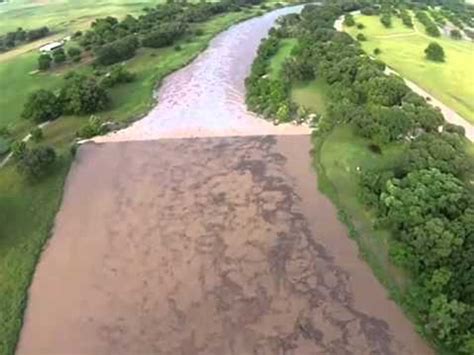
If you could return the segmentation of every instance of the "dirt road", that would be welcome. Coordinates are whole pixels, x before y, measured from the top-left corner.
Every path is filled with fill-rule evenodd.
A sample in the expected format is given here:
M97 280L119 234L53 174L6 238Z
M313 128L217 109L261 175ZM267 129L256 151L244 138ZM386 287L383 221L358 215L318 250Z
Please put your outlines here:
M318 192L309 159L310 141L309 136L253 137L186 139L86 145L82 148L68 180L63 204L57 219L53 237L39 264L31 290L27 316L17 354L101 354L218 354L426 354L430 352L363 262L357 256L356 247L338 221L332 204Z

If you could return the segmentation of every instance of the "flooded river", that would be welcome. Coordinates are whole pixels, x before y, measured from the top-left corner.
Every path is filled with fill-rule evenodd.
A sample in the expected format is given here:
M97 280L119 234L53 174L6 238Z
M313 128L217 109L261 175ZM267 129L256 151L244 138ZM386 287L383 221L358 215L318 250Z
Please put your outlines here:
M277 16L293 10L283 10L237 25L216 38L209 49L188 67L169 77L159 92L159 103L147 117L119 133L101 138L102 144L89 143L81 147L68 177L63 201L55 222L53 235L39 262L30 291L18 354L97 355L107 354L122 355L207 355L432 354L430 350L358 255L356 243L347 237L347 229L337 220L337 211L327 198L318 191L310 155L311 141L306 127L275 126L252 115L245 109L243 80L247 74L258 44Z
M307 128L288 124L275 126L271 123L260 119L246 109L244 80L248 75L260 41L264 38L279 16L290 13L301 11L301 5L277 10L260 17L243 22L220 34L210 43L209 48L188 66L176 72L165 79L157 94L158 104L148 115L128 128L113 134L94 139L99 142L155 139L159 138L167 138L272 134L298 134L309 133Z

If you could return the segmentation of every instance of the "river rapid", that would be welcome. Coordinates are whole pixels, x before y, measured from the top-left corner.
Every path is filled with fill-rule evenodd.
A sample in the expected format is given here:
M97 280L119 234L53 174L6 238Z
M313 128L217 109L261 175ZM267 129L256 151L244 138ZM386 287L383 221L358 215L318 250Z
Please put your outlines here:
M167 77L156 93L157 105L142 119L123 130L95 139L96 142L143 140L169 138L258 135L271 134L310 134L308 127L283 124L277 126L270 122L261 119L247 110L245 102L245 79L248 75L259 45L280 16L301 11L304 6L294 6L276 10L259 17L235 25L214 38L207 49L196 58L191 64Z

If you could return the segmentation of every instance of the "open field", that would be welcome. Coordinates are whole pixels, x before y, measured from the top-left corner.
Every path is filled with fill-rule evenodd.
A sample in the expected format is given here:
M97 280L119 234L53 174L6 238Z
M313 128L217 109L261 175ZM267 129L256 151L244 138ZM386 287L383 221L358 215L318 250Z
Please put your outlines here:
M415 29L411 30L405 27L398 18L392 17L393 26L389 30L382 26L377 16L366 16L360 15L355 17L356 22L365 24L365 29L359 31L354 27L345 28L353 36L360 32L366 35L368 41L362 42L362 47L370 54L375 48L379 48L383 52L378 56L401 75L414 82L445 104L453 109L470 122L474 122L474 65L474 43L466 41L457 41L446 37L434 38L426 35L421 24L415 21ZM436 63L425 59L424 50L432 40L438 42L444 49L446 56L446 63Z
M86 26L97 17L110 16L123 16L129 13L138 14L145 6L151 6L164 1L158 0L48 0L38 1L32 0L9 0L8 3L0 6L0 34L15 30L19 27L28 28L34 28L44 26L48 26L57 31L78 29Z
M325 96L328 89L327 85L321 80L315 80L310 82L294 84L291 90L291 99L296 103L301 106L313 111L319 114L325 114Z

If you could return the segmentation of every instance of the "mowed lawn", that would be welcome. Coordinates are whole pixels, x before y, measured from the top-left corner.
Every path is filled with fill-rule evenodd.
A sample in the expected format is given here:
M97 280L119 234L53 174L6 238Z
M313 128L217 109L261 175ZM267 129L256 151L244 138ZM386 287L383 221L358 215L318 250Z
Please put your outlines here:
M351 35L355 36L359 33L364 33L367 38L366 42L361 42L364 49L371 55L376 47L383 51L378 57L403 76L419 85L435 97L456 111L467 120L474 122L474 43L462 40L458 41L445 37L435 38L427 36L424 32L424 27L419 23L415 21L415 29L409 29L402 24L400 19L392 16L392 28L388 29L382 26L378 16L366 16L360 15L355 17L356 22L364 24L365 28L361 31L353 27L345 28ZM425 60L424 50L432 40L438 42L443 48L446 55L446 60L443 64Z

